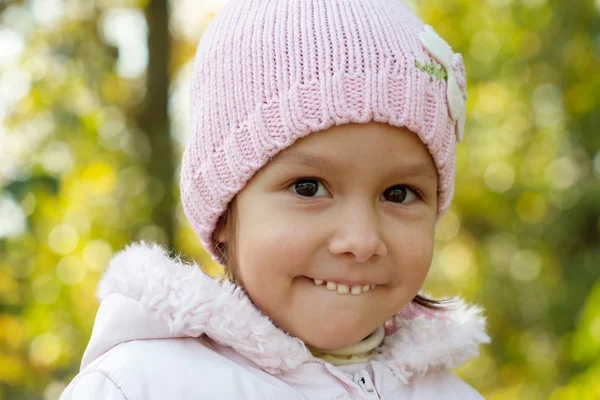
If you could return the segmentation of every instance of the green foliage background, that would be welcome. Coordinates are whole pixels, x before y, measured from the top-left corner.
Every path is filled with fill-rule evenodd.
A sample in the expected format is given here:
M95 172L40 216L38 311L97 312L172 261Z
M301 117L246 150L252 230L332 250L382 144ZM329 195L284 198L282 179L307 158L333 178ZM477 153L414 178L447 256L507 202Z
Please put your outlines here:
M190 1L171 0L169 18L164 0L71 0L33 1L0 1L0 399L56 399L76 372L88 339L96 310L95 285L111 255L133 240L149 238L172 246L204 266L211 273L218 273L187 224L178 201L177 167L186 133L186 97L191 60L198 37L219 7L217 1L195 0L195 9L188 9ZM458 373L489 399L600 399L600 116L600 0L561 1L557 0L423 0L409 3L465 58L468 78L468 120L465 140L459 146L455 203L438 228L433 269L425 287L436 296L460 295L485 307L492 344ZM132 48L111 39L109 21L117 13L147 20L139 34L148 45L148 65L139 75L128 73L118 65Z

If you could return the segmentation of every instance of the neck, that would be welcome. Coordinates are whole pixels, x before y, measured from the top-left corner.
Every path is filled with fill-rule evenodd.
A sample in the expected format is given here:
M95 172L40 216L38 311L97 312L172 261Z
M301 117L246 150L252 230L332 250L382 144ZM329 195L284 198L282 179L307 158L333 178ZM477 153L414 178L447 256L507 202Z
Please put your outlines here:
M371 358L376 348L382 344L385 334L383 326L378 328L378 329L361 341L355 344L342 349L332 350L321 349L308 346L308 348L314 356L322 359L336 366L354 364L368 362Z

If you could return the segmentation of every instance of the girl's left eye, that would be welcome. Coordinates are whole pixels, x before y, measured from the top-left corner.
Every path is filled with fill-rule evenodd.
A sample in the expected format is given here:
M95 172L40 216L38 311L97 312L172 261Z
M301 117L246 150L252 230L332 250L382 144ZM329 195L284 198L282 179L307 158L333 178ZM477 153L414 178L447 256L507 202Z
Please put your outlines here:
M382 198L384 200L403 204L410 203L421 197L420 196L419 193L414 189L408 186L402 185L397 185L388 189L383 193Z

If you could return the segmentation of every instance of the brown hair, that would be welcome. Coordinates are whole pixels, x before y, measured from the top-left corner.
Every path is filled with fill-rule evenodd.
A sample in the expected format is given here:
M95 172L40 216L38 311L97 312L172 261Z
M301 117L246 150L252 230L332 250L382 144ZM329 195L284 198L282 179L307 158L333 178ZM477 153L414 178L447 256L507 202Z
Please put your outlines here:
M241 285L237 272L237 263L235 247L236 240L236 197L230 203L226 211L219 219L213 235L216 243L215 248L215 252L218 256L220 264L224 266L224 274L221 279L228 279L236 284ZM445 310L448 300L439 300L431 299L422 294L418 294L413 298L412 302L428 309L435 310ZM217 240L223 231L227 233L227 237L231 239L227 243Z

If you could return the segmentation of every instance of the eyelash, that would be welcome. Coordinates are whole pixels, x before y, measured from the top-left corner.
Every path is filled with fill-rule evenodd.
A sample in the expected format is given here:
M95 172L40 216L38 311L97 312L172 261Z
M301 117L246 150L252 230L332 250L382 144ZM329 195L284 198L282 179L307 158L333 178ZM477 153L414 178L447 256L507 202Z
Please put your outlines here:
M299 178L295 180L289 185L288 184L288 189L296 185L297 183L305 181L312 181L312 180L316 181L320 184L327 188L327 187L320 178L308 176L309 177L305 177ZM423 195L421 191L414 187L410 185L404 184L400 184L396 185L390 186L390 188L399 186L399 187L403 187L408 189L412 191L415 195L418 200L423 200ZM297 195L304 198L310 198L312 197ZM293 190L292 193L297 194ZM401 202L397 204L402 204Z

